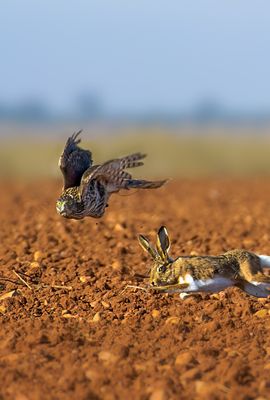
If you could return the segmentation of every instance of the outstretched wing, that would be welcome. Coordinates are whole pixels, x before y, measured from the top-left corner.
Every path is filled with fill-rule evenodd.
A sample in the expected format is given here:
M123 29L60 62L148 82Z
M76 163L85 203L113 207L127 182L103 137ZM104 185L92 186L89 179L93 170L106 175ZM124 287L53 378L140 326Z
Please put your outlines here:
M99 181L107 185L107 190L110 192L117 191L122 188L126 188L126 183L132 179L132 175L124 170L127 168L132 168L137 167L143 165L142 159L145 158L146 155L140 153L136 153L123 158L110 160L101 165L98 165L91 168L83 175L81 182L81 192L83 192L85 188L92 179Z
M90 151L82 149L78 146L81 140L79 136L82 131L75 132L70 138L69 136L62 154L59 160L59 166L62 172L64 179L64 189L80 185L81 179L83 174L92 164L92 155Z
M140 153L136 153L122 158L108 161L101 165L93 167L87 170L84 174L81 180L81 185L80 190L83 194L84 188L90 180L94 179L98 180L104 184L106 184L106 187L109 193L117 192L121 189L132 189L136 188L141 189L153 189L158 188L164 185L168 180L151 181L138 179L133 179L131 174L124 170L127 168L132 168L137 167L143 165L142 159L145 158L146 155Z

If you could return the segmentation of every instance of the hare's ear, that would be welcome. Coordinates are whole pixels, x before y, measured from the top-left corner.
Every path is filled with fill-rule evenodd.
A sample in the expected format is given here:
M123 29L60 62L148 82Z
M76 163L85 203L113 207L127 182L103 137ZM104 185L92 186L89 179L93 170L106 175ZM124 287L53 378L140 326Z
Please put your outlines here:
M151 244L148 239L144 236L143 235L139 235L138 238L140 244L142 248L152 256L152 258L156 260L158 258L159 258L158 254L155 249Z
M168 253L170 248L170 242L168 233L166 227L162 226L159 230L157 236L157 250L159 255L164 261L168 261L169 257Z

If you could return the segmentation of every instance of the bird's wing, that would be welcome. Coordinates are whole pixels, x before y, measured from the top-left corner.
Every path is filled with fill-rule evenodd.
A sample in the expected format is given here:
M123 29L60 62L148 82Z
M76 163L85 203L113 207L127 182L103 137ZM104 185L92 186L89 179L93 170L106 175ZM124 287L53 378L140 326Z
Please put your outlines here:
M78 136L80 135L81 131L78 131L73 134L67 141L63 152L60 157L59 162L59 166L62 172L64 179L64 189L80 185L81 180L82 176L87 169L92 166L92 155L90 151L82 149L78 146L81 140Z
M91 178L95 171L99 169L100 166L93 166L86 171L83 175L80 186L80 194L83 202L85 206L86 214L87 215L97 218L99 218L104 214L107 203L109 196L108 189L107 191L108 181L105 176L101 175L95 176L92 180Z
M94 166L86 171L83 175L81 182L81 192L83 191L85 186L87 186L90 181L94 179L103 183L104 184L115 186L119 189L122 187L123 182L132 179L132 175L124 170L127 168L132 168L137 167L143 165L142 159L146 156L140 153L136 153L123 158L110 160L101 165ZM108 188L109 192L111 190Z

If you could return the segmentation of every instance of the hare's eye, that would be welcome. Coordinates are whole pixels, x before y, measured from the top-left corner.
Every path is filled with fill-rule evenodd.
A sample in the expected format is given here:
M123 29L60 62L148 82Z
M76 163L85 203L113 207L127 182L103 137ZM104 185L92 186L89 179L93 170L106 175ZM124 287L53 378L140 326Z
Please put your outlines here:
M158 267L158 272L163 273L166 271L166 266L164 265Z

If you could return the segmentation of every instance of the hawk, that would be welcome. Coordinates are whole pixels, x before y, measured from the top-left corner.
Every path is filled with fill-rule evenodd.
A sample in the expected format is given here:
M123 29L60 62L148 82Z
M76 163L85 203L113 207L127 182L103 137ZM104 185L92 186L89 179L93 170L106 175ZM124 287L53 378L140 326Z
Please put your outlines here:
M81 219L87 216L98 218L102 217L105 211L110 195L122 189L130 189L134 188L147 189L152 189L161 187L167 180L152 181L133 179L131 175L125 169L137 167L143 165L142 159L146 158L146 154L137 153L121 158L108 161L100 165L93 165L92 156L91 151L82 149L78 145L81 140L79 136L82 131L78 131L68 138L62 154L59 160L59 166L63 174L64 182L62 193L56 203L56 210L62 217L73 219Z

